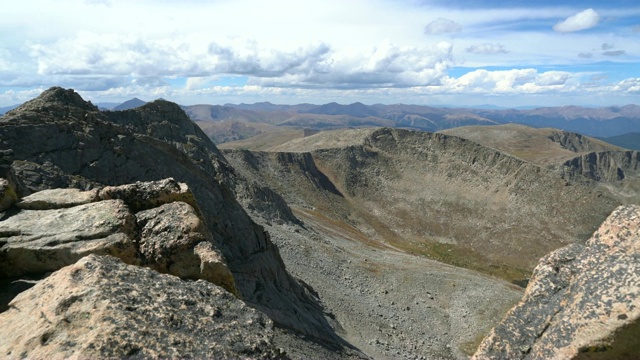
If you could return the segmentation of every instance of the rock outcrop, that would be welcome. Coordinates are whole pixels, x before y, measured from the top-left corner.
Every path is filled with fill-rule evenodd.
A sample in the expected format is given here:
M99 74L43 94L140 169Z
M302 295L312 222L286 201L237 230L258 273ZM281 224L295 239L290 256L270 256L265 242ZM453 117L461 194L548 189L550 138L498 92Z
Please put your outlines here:
M491 332L482 342L473 358L477 360L487 359L636 359L640 353L640 269L638 260L640 256L640 206L630 205L617 208L585 245L573 244L555 251L541 259L522 299Z
M160 181L134 184L83 191L76 189L53 189L41 191L28 196L16 204L19 209L9 212L0 222L0 277L12 277L50 272L72 264L88 254L112 255L129 264L148 266L160 272L173 274L182 278L203 279L223 287L236 294L234 280L221 255L213 246L213 237L201 220L191 192L185 184L180 184L171 179ZM192 205L181 200L191 201Z
M587 153L567 161L563 165L564 171L569 177L574 178L578 175L586 177L593 180L609 182L622 180L629 175L639 176L640 172L640 152L636 151L604 151L602 152L595 152Z
M135 109L116 112L101 112L73 91L55 87L45 91L37 98L4 115L0 120L0 163L10 163L10 173L19 179L18 198L38 191L55 188L74 188L89 190L134 183L140 181L148 182L171 177L189 185L203 225L211 235L212 249L217 249L233 276L238 295L249 304L264 312L281 326L326 341L337 343L341 342L327 321L318 299L286 271L278 250L262 227L254 223L238 202L232 185L243 181L232 169L215 146L197 126L190 120L178 105L162 100L155 101ZM215 260L215 256L206 248L198 246L197 258ZM150 260L161 250L146 242ZM191 233L194 227L186 227L175 231ZM137 205L124 202L134 212L138 212ZM169 264L158 264L160 270L171 268ZM211 268L206 266L198 271L208 274ZM162 225L146 222L144 226L156 227ZM170 256L182 257L180 249ZM119 195L111 194L110 199L119 200ZM189 273L196 270L181 270Z
M285 357L273 343L273 323L267 316L249 307L222 288L202 280L191 282L144 268L125 264L113 257L90 255L72 265L65 267L16 297L10 304L7 311L0 313L0 323L5 330L0 338L0 354L6 359L33 358L61 359L66 358L279 358Z

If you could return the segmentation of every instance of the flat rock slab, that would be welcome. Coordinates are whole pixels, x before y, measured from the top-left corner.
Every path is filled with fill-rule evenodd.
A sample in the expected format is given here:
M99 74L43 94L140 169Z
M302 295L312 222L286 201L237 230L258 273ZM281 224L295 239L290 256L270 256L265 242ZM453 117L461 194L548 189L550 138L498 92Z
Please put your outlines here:
M25 197L21 201L17 203L17 206L22 209L35 210L58 209L67 208L90 203L96 201L98 197L98 191L96 190L84 191L72 188L67 188L63 189L51 189L40 191Z
M153 270L125 264L112 257L90 255L71 265L56 272L30 289L22 293L11 302L8 310L0 314L0 328L11 329L0 337L0 354L10 359L15 358L183 358L284 358L272 343L273 325L268 317L249 307L222 288L202 280L194 282L181 280L174 276L161 274Z
M54 271L64 266L72 264L82 257L90 253L115 255L127 262L136 262L136 249L132 240L135 235L135 218L121 200L109 200L76 206L71 208L47 210L23 210L7 218L0 222L0 277L19 276L23 274Z

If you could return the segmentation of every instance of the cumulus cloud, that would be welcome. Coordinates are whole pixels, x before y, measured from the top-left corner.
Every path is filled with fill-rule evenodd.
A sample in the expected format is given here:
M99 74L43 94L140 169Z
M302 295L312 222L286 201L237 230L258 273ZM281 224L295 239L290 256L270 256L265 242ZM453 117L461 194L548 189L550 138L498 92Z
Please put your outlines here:
M583 52L578 54L578 57L586 59L591 59L593 57L593 53L589 52Z
M456 79L449 79L446 86L454 92L480 94L526 94L552 92L562 91L566 89L571 79L571 74L567 72L551 71L540 73L535 69L518 69L494 71L490 71L483 69L479 69L468 73Z
M404 87L438 83L452 63L452 45L444 42L436 46L422 47L402 47L389 43L383 43L371 50L333 49L324 43L284 50L262 46L255 41L235 38L221 39L204 44L191 42L188 38L161 39L109 34L82 33L72 38L62 39L50 44L32 44L30 53L37 61L38 75L74 79L102 76L109 81L97 81L95 86L114 87L122 84L112 84L113 81L128 82L134 79L141 85L147 80L149 87L161 78L174 77L190 78L186 87L195 88L207 86L206 82L195 80L220 76L247 76L251 85L314 88L333 88ZM157 86L167 85L159 82Z
M350 53L343 52L335 53L320 67L312 68L307 72L298 72L275 78L262 78L254 79L251 83L263 86L274 87L329 88L352 89L406 87L416 86L437 85L452 65L451 51L453 46L445 41L432 48L401 47L391 44L384 44L367 53L356 52Z
M598 13L590 8L569 17L553 26L553 29L558 32L574 32L589 29L595 27L599 23L600 17Z
M464 50L468 53L479 54L500 54L500 53L504 54L508 53L504 45L500 44L486 43L477 45L473 45L469 47Z
M424 31L425 34L433 35L451 33L456 33L462 31L462 26L452 20L443 18L438 18L425 26Z
M601 45L601 49L605 51L608 50L613 49L614 47L614 45L608 43L604 43Z
M602 53L603 55L608 56L614 57L621 56L626 54L626 51L624 50L617 50L613 51L606 51Z

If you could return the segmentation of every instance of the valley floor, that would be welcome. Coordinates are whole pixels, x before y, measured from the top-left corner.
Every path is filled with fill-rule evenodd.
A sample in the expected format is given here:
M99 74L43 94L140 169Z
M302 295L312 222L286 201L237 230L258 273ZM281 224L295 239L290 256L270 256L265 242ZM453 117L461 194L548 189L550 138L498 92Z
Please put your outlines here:
M479 273L396 251L381 244L371 246L348 236L348 232L339 233L331 230L331 224L323 223L321 218L305 216L305 212L294 208L294 212L304 222L303 226L288 224L281 225L262 222L279 248L288 270L294 275L312 286L319 296L338 333L365 354L376 359L466 359L475 349L482 338L522 296L522 289L506 282ZM306 343L290 343L283 346L293 358L305 358ZM337 358L346 354L335 354Z

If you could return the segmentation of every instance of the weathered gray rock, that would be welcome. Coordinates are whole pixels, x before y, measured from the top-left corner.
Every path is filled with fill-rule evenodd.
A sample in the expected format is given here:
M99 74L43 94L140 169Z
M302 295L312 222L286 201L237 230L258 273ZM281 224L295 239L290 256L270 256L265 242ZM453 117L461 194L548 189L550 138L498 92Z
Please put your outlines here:
M634 359L640 357L640 270L640 206L630 205L617 208L595 233L585 246L571 245L556 251L543 258L535 271L523 298L490 333L480 345L473 359Z
M135 219L122 200L109 200L96 203L84 204L70 208L43 210L23 210L7 218L0 222L0 277L6 277L54 271L72 263L89 254L110 254L118 257L129 263L137 263L137 252L133 240L135 236Z
M584 154L564 162L562 170L567 178L574 178L577 176L583 176L596 181L607 181L609 182L622 180L631 175L638 175L640 172L640 152L636 151L603 151Z
M213 237L202 221L199 210L180 200L187 200L197 206L191 192L186 184L169 179L152 182L141 182L115 187L85 191L74 189L51 189L37 192L24 198L17 205L23 211L16 211L0 223L0 277L18 276L57 270L74 262L87 254L107 254L115 256L127 263L147 266L161 272L191 279L203 279L223 287L232 293L238 295L233 276L229 270L223 257L213 246ZM146 209L134 215L132 209Z
M271 320L264 315L250 308L220 287L201 280L195 282L185 281L173 276L160 274L153 270L124 264L115 258L90 255L73 264L58 271L14 299L6 312L0 313L0 328L7 329L0 338L0 354L8 359L29 358L59 359L64 358L263 358L284 357L272 343L273 327Z
M99 198L103 200L110 199L123 199L133 212L136 212L156 207L160 205L178 201L184 202L197 209L197 204L194 198L193 194L185 183L178 183L172 178L169 178L161 180L148 182L139 182L117 186L107 186L99 191Z
M139 232L139 250L145 264L161 272L176 275L182 278L203 279L222 286L232 293L237 294L233 276L227 267L222 256L212 245L212 236L208 231L196 212L189 204L182 202L173 202L151 209L139 212L136 215Z
M0 151L11 150L11 169L20 179L27 194L48 188L63 187L75 187L83 190L170 178L189 184L202 214L202 219L213 237L213 247L221 252L235 279L236 286L243 299L268 315L279 324L299 332L332 342L341 341L325 318L321 306L285 268L278 250L262 227L254 223L237 201L234 193L229 185L236 180L232 170L217 148L177 104L158 100L135 109L115 112L101 112L73 91L55 87L0 118Z
M17 204L18 208L29 210L42 210L67 208L90 203L96 201L98 197L98 190L87 191L71 188L66 189L49 189L38 192L25 197Z
M17 196L14 188L10 184L8 180L0 177L0 212L4 211L11 207L17 200Z

